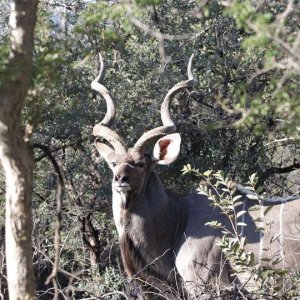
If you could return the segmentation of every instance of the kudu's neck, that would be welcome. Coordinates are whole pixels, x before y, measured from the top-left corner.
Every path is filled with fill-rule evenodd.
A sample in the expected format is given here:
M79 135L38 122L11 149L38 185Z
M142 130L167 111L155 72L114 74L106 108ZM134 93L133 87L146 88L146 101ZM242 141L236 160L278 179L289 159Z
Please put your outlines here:
M174 200L165 189L159 177L155 171L151 171L145 181L141 190L138 194L128 194L129 199L125 200L128 202L126 209L124 206L124 200L119 193L113 190L113 211L115 221L120 238L121 237L126 233L139 239L141 243L145 243L149 237L161 236L165 235L167 240L174 236L178 223L178 208Z

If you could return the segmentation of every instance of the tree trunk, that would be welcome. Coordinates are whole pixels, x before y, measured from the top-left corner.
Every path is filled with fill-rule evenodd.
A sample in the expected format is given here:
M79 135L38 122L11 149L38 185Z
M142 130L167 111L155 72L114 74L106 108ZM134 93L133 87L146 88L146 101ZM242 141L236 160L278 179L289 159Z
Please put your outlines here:
M28 142L24 140L24 135L21 129L20 123L21 111L30 81L31 73L33 42L33 34L36 20L37 0L14 0L11 5L10 25L11 29L10 44L10 54L5 76L1 75L0 98L0 160L5 173L6 191L6 252L7 274L9 293L10 299L35 299L35 283L32 262L32 247L31 242L32 220L31 195L32 189L32 177L34 162L31 148L29 147Z

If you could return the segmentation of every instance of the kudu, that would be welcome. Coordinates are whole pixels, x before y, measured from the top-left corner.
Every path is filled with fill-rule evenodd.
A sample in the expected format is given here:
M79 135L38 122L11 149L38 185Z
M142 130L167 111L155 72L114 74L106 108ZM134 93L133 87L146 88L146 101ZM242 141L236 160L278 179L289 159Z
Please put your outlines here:
M100 55L101 65L99 74L91 85L93 90L97 91L106 99L107 111L103 120L94 126L93 135L97 137L95 142L97 150L106 161L113 172L112 185L112 200L113 214L118 233L123 263L127 274L130 278L137 277L142 281L157 287L163 282L176 287L184 286L185 294L197 298L203 284L219 284L224 287L230 285L233 279L230 275L231 270L229 262L224 263L221 250L216 244L222 238L222 232L205 225L208 221L217 220L227 225L226 217L217 209L211 206L211 202L206 196L195 194L181 196L171 191L165 189L159 177L154 169L157 164L168 165L175 161L179 153L181 140L179 133L176 133L176 126L170 116L169 105L176 93L192 86L194 82L192 71L192 56L188 65L188 80L176 84L166 95L161 106L161 117L163 126L151 130L143 134L132 148L128 148L122 139L111 127L115 114L114 102L107 89L100 83L104 76L104 69L102 57ZM247 249L253 252L256 258L255 263L261 263L265 256L277 255L283 259L280 266L297 269L300 258L300 244L299 223L300 202L292 201L285 204L275 205L267 215L268 221L275 223L263 233L256 230L259 225L254 220L262 216L264 207L259 211L249 212L243 216L243 222L247 223L242 232L248 239ZM244 205L238 209L246 209L253 205L253 200L245 199ZM275 234L279 234L276 242L270 243L271 239ZM148 151L148 147L155 143L152 155Z

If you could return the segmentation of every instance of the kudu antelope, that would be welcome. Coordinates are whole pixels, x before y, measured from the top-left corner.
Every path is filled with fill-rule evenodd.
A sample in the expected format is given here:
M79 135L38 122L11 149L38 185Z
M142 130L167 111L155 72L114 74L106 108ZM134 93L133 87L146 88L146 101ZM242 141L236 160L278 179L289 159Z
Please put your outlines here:
M163 126L151 130L143 134L132 148L128 148L122 139L111 127L115 113L114 103L107 89L100 83L103 79L104 73L103 61L100 55L101 66L99 74L92 84L92 89L98 92L106 99L107 111L103 120L94 126L93 135L97 137L95 144L100 154L106 161L113 172L112 185L112 200L113 214L119 237L122 259L127 275L132 278L137 275L140 280L155 286L162 282L178 287L182 284L185 288L186 293L196 298L202 284L215 283L224 286L230 285L232 281L230 274L230 264L222 262L222 252L216 244L221 238L221 232L204 224L215 219L226 225L228 220L220 212L217 208L213 208L209 199L203 195L193 194L182 196L165 189L159 177L154 169L157 164L168 165L175 161L179 153L181 140L179 133L176 133L176 126L170 116L169 105L176 93L192 86L194 81L192 70L192 56L188 65L188 80L176 84L166 95L161 106L161 117ZM268 221L272 221L273 225L263 233L256 231L258 225L253 221L263 215L264 206L260 211L249 212L243 216L243 221L248 225L242 230L248 240L247 249L253 252L256 258L256 263L260 263L265 256L277 255L283 259L280 267L292 268L296 269L300 260L300 244L299 223L300 202L292 201L285 204L276 204L267 215ZM238 209L245 210L253 204L253 200L246 199L243 206ZM270 243L271 238L276 234L280 234L275 242ZM147 150L155 143L151 155Z

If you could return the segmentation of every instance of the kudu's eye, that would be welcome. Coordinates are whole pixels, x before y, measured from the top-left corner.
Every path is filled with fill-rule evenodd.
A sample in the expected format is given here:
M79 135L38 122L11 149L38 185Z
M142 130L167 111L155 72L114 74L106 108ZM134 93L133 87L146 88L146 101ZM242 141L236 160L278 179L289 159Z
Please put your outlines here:
M144 162L139 162L135 165L140 168L144 168L145 164Z
M113 162L111 163L112 167L116 167L117 165L117 163L115 162Z

